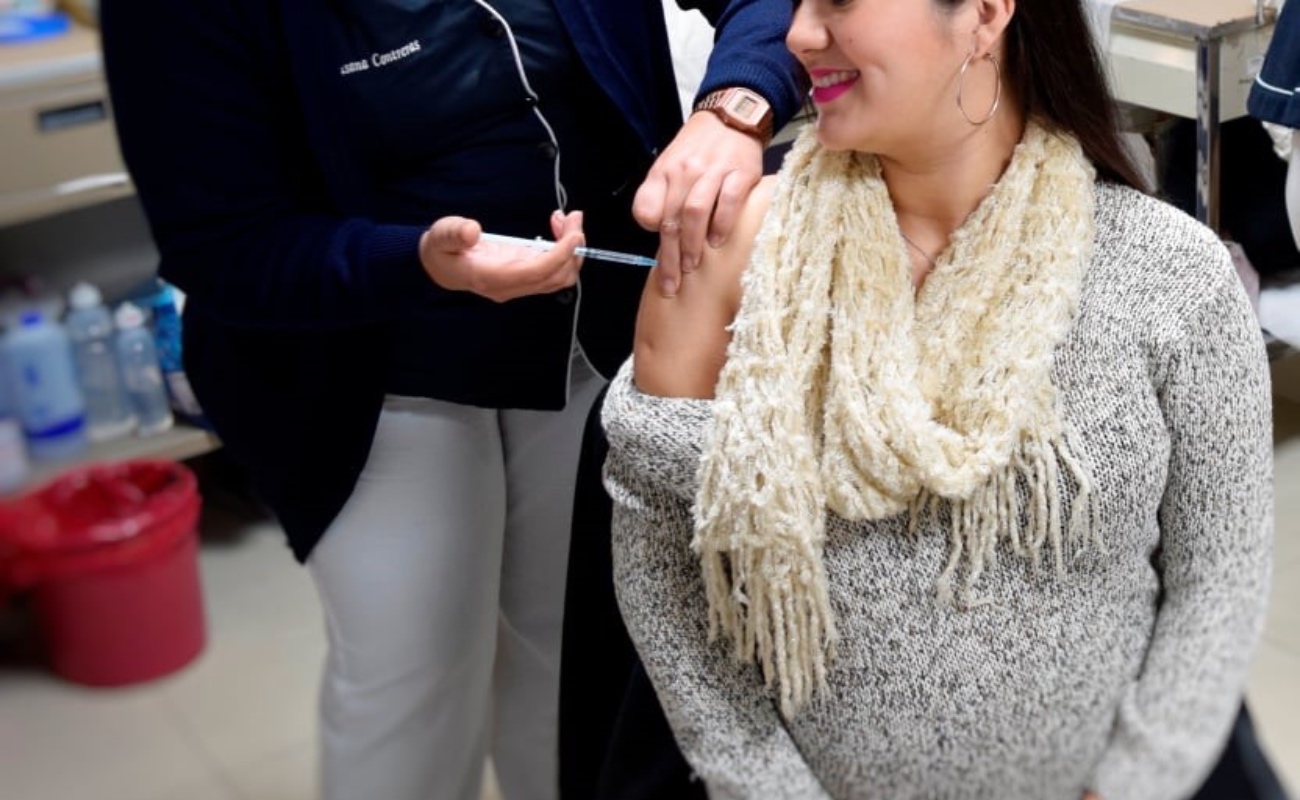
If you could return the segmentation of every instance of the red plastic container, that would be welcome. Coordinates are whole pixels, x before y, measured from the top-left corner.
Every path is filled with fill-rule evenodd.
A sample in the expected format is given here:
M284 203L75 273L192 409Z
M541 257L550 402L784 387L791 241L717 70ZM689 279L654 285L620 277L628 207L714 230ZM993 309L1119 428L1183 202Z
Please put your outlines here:
M118 686L141 682L172 673L192 661L205 647L206 629L197 562L197 526L201 502L194 474L181 464L161 461L137 461L75 470L0 511L0 588L31 591L42 636L53 671L72 682L93 686Z

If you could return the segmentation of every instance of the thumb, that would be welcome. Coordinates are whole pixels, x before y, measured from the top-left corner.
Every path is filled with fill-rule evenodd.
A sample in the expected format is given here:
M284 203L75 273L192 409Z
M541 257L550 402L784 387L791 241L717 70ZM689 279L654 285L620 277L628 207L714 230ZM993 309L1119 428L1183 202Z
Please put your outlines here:
M481 233L481 226L477 221L463 217L449 216L435 221L430 230L430 238L435 249L442 252L451 253L458 253L473 247L479 240Z
M577 233L582 235L583 229L584 215L582 211L574 211L566 216L563 222L562 230L562 234Z

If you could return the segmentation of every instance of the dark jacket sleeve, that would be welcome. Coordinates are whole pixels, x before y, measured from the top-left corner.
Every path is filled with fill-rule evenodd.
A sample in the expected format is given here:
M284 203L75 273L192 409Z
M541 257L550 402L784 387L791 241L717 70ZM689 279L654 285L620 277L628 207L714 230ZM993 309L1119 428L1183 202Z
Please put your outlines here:
M312 156L275 3L220 0L105 0L100 7L105 69L121 147L160 252L160 274L189 294L210 315L240 327L314 330L372 323L429 294L431 282L418 260L419 227L386 225L339 215Z
M678 0L679 7L700 10L715 28L715 42L696 99L720 88L742 86L761 93L772 105L776 129L780 128L797 113L806 91L802 68L786 47L785 39L792 17L792 3L788 0L731 0L727 2L696 2Z

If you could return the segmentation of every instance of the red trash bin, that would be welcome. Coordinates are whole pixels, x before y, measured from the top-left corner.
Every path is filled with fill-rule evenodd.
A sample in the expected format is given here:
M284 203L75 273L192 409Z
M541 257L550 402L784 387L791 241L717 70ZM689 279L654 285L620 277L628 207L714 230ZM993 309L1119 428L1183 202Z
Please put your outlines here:
M74 470L0 511L0 589L31 590L39 627L52 669L66 679L90 686L120 686L144 681L174 672L194 659L205 646L206 629L197 562L200 498L194 473L179 463L163 461L133 461Z

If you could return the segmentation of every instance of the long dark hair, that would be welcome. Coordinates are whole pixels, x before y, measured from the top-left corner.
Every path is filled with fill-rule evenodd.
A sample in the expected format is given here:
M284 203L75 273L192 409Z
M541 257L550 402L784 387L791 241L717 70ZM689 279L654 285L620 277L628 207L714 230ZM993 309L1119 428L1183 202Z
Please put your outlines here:
M1004 77L1022 104L1026 114L1075 137L1102 179L1147 191L1146 182L1120 137L1117 106L1106 79L1103 63L1082 4L1084 0L1017 0L1015 13L1007 29ZM955 7L966 0L937 0L946 7Z

